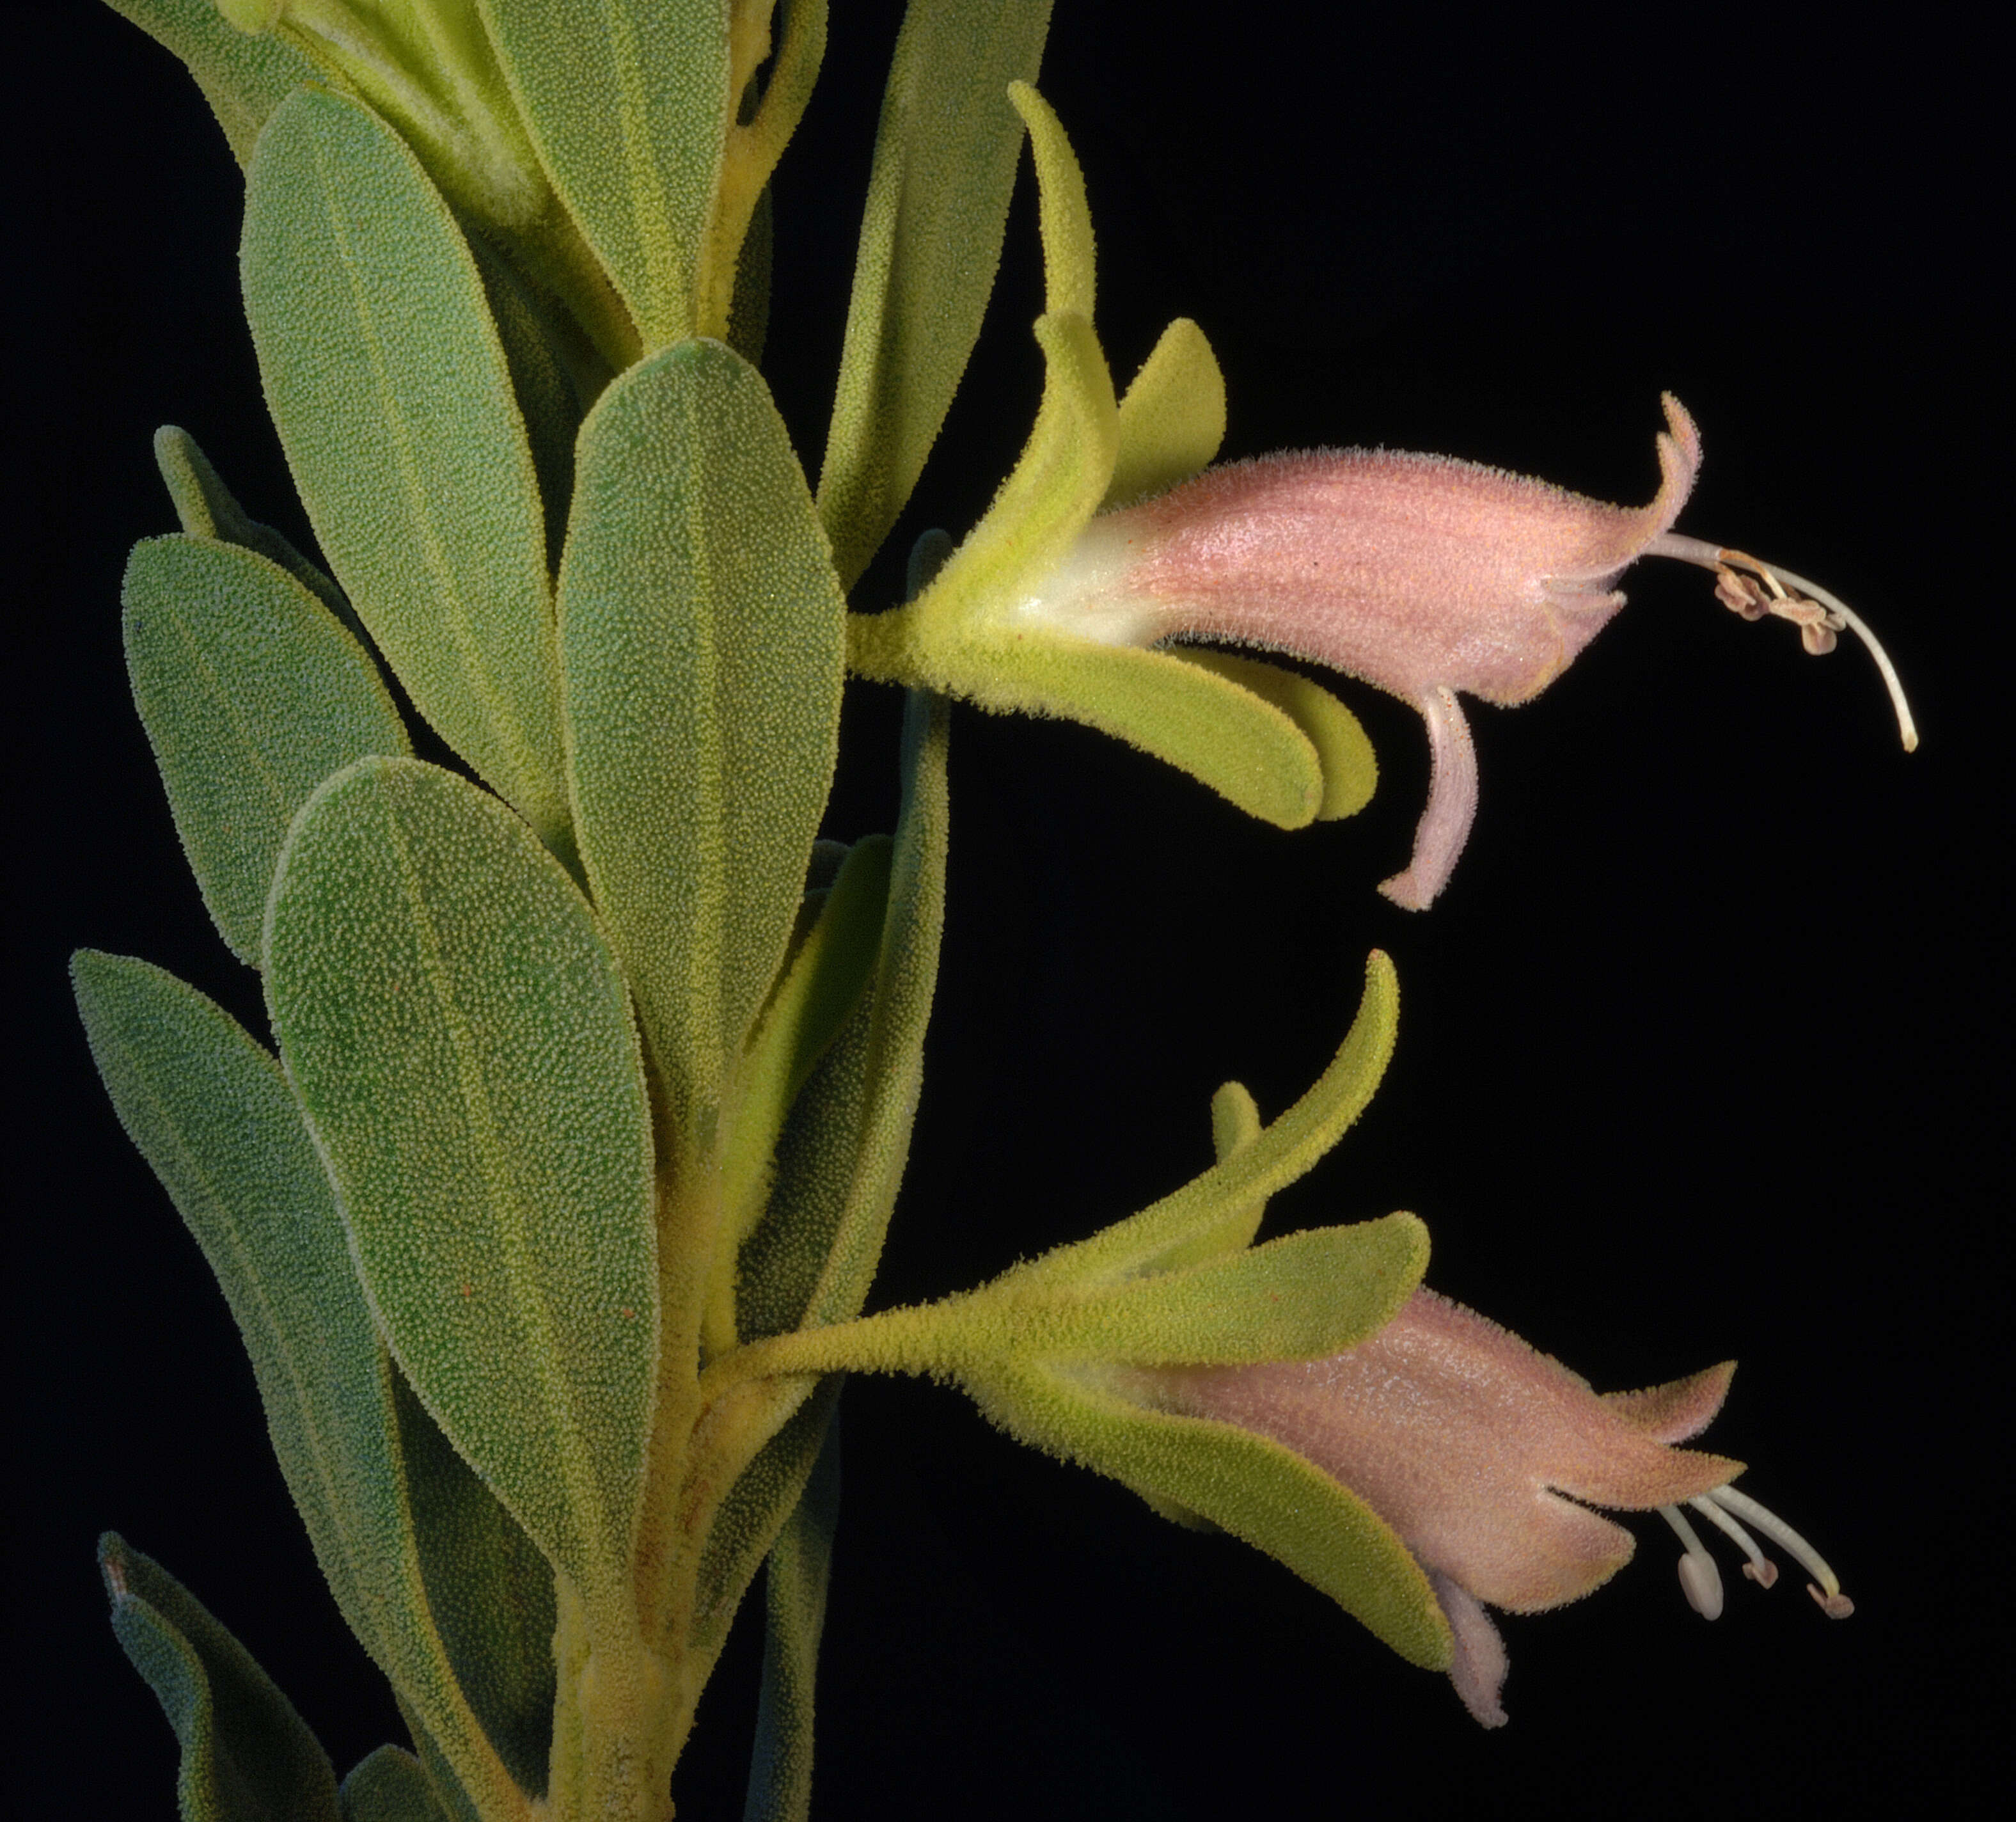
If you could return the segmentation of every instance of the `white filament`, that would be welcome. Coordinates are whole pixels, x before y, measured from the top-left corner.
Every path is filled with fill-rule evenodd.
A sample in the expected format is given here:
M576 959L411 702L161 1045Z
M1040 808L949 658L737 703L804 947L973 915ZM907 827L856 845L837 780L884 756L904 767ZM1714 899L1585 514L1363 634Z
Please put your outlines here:
M1697 1496L1688 1503L1736 1543L1748 1559L1743 1571L1746 1576L1766 1589L1773 1585L1778 1575L1777 1568L1764 1554L1751 1536L1730 1515L1707 1496Z
M1831 1618L1845 1618L1852 1611L1852 1604L1841 1591L1838 1579L1826 1561L1798 1532L1769 1510L1730 1485L1712 1490L1706 1498L1750 1524L1805 1566L1819 1586L1809 1586L1813 1597Z
M1675 1530L1684 1548L1678 1565L1679 1579L1690 1605L1705 1619L1712 1621L1721 1615L1724 1602L1723 1588L1718 1568L1690 1524L1676 1505L1662 1505L1658 1512Z

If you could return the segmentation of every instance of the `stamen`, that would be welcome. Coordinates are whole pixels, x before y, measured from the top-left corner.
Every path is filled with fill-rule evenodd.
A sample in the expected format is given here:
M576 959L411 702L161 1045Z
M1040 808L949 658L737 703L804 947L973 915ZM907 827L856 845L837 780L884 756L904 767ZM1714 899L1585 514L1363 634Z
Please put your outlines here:
M1853 632L1872 655L1885 684L1896 716L1904 750L1916 751L1918 732L1894 665L1872 630L1856 613L1829 591L1781 566L1767 564L1744 553L1669 531L1651 541L1644 553L1684 560L1715 571L1717 598L1748 620L1769 614L1798 625L1805 650L1817 655L1834 649L1835 632L1844 629Z
M1705 1498L1744 1520L1804 1565L1819 1585L1809 1584L1809 1592L1831 1619L1843 1619L1853 1613L1852 1602L1841 1593L1838 1579L1823 1557L1798 1533L1770 1511L1731 1486L1726 1485L1710 1492Z
M1687 1600L1695 1611L1711 1622L1719 1616L1723 1607L1723 1589L1719 1570L1685 1516L1673 1505L1663 1505L1657 1509L1679 1537L1684 1552L1678 1564L1679 1578Z
M1776 1565L1765 1557L1755 1539L1734 1518L1707 1497L1694 1497L1688 1503L1737 1544L1748 1557L1742 1572L1762 1588L1769 1589L1774 1584L1779 1572Z

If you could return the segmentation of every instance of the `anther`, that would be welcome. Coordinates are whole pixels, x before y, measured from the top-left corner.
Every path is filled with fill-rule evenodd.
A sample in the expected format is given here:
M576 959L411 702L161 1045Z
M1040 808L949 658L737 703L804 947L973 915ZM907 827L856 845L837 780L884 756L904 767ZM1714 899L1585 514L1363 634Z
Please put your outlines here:
M1661 1505L1658 1510L1678 1536L1684 1548L1677 1568L1681 1586L1690 1607L1704 1618L1712 1621L1720 1616L1724 1602L1723 1587L1718 1568L1690 1524L1676 1505Z
M1804 1565L1815 1579L1808 1590L1823 1611L1831 1619L1845 1619L1853 1612L1853 1603L1841 1593L1838 1579L1823 1557L1798 1532L1770 1511L1731 1486L1726 1485L1710 1492L1705 1498L1747 1522Z
M1766 1557L1755 1540L1737 1521L1708 1497L1694 1497L1688 1503L1738 1545L1748 1558L1742 1570L1745 1576L1767 1590L1775 1583L1779 1572L1776 1565Z
M1914 721L1893 664L1873 632L1856 613L1829 591L1780 566L1767 564L1743 553L1669 531L1648 543L1644 553L1689 562L1715 572L1717 599L1749 621L1773 614L1798 626L1805 650L1818 656L1833 650L1838 630L1852 630L1869 650L1884 680L1895 713L1904 750L1914 751L1919 741Z

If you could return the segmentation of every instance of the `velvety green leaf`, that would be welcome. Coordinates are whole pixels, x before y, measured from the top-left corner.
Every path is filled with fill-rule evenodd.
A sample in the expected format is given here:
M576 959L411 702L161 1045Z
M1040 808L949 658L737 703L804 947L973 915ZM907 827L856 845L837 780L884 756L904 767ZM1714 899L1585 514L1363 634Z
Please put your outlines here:
M1371 801L1378 773L1373 747L1356 717L1324 686L1294 670L1229 653L1193 647L1172 649L1170 655L1226 679L1248 691L1287 717L1316 751L1322 775L1322 797L1315 819L1334 820L1355 815Z
M1454 1650L1450 1633L1425 1575L1395 1534L1355 1496L1305 1460L1273 1441L1227 1424L1154 1411L1129 1402L1084 1370L1031 1364L1003 1367L967 1380L967 1388L988 1416L1023 1442L1115 1478L1156 1502L1173 1502L1261 1549L1331 1597L1407 1660L1431 1669L1447 1669Z
M605 394L581 431L577 498L560 590L570 776L582 858L638 1002L646 1039L681 1122L703 1131L783 957L836 762L845 610L819 523L785 430L759 376L724 344L689 341L634 368Z
M449 773L408 760L365 759L327 783L301 813L283 853L268 913L265 962L268 1005L283 1057L333 1176L373 1308L407 1377L462 1453L588 1599L618 1598L626 1571L652 1417L657 1330L652 1142L640 1057L621 976L592 915L563 871L501 804Z
M128 1657L158 1698L182 1748L177 1793L182 1822L340 1822L336 1782L327 1756L295 1710L239 1642L160 1566L109 1532L99 1539L99 1557L116 1635Z
M417 1539L409 1507L455 1496L464 1510L487 1500L501 1529L509 1522L445 1444L422 1435L366 1307L329 1181L277 1064L222 1010L194 989L144 962L82 950L72 960L73 981L93 1054L124 1127L161 1179L218 1278L250 1356L276 1457L339 1608L365 1648L436 1734L465 1780L504 1816L520 1800L476 1715L461 1693L428 1597L445 1572L494 1587L517 1587L529 1547L499 1547L489 1561L436 1549L428 1525Z
M628 306L649 348L663 347L693 333L700 272L733 105L741 89L733 79L728 0L478 0L482 14L528 131L560 197Z
M358 1763L344 1779L340 1791L342 1822L448 1822L418 1759L394 1745L381 1746Z
M1224 435L1227 411L1223 377L1202 330L1190 319L1179 319L1170 323L1120 402L1116 465L1100 510L1121 507L1179 484L1202 471L1215 459Z
M495 1750L518 1787L535 1797L545 1794L556 1683L553 1650L556 1610L551 1569L521 1528L459 1457L402 1377L393 1376L391 1390L405 1470L414 1542L431 1614L459 1686Z
M1009 85L1008 96L1028 129L1039 183L1039 225L1044 257L1046 313L1055 315L1078 315L1089 323L1094 315L1096 265L1094 242L1082 171L1054 111L1029 83L1019 81Z
M301 91L284 102L269 122L249 171L241 262L244 293L268 401L318 539L373 639L419 708L457 753L513 803L549 843L565 841L555 653L542 503L527 434L481 276L452 214L409 148L365 107L328 92Z
M156 430L153 446L157 468L170 494L184 534L241 546L266 557L290 573L361 638L363 630L344 594L330 578L275 528L251 518L223 481L192 436L178 427L166 424Z
M1391 962L1376 950L1368 958L1365 992L1354 1023L1332 1063L1304 1096L1258 1136L1190 1183L1139 1213L1083 1241L1060 1248L1004 1275L999 1284L1094 1285L1165 1269L1199 1235L1215 1232L1251 1204L1302 1176L1332 1147L1367 1104L1391 1055L1397 1016L1397 983Z
M761 1566L797 1507L813 1471L845 1377L837 1374L817 1379L739 1388L729 1395L762 1421L778 1426L737 1478L713 1517L697 1575L692 1623L685 1647L695 1664L710 1664L725 1644L731 1622Z
M893 847L887 837L870 837L854 846L823 896L816 919L795 949L751 1039L743 1067L730 1147L723 1161L723 1205L729 1212L738 1242L760 1208L760 1190L786 1115L818 1062L859 1003L878 958Z
M557 306L549 306L507 258L478 233L470 233L466 241L482 281L485 297L523 420L544 510L545 549L551 554L562 551L573 488L575 440L586 409L577 374L598 394L609 376L578 339L563 344L564 321Z
M843 581L851 587L898 517L914 488L976 343L998 265L1022 132L1006 96L1008 83L1036 77L1051 10L1049 0L910 0L885 88L854 277L836 399L819 483L819 501Z
M319 80L320 74L309 59L270 35L250 35L225 21L214 0L108 0L108 4L167 48L188 67L220 125L241 168L249 164L257 135L269 115L296 86Z
M370 658L322 603L265 556L211 538L175 536L142 541L129 559L123 589L124 639L129 678L185 851L218 929L239 959L257 966L266 898L284 837L294 815L322 780L359 757L408 752L405 730Z
M766 185L755 205L736 269L728 328L724 339L751 365L760 367L767 338L774 263L774 209L772 189Z
M851 1319L862 1308L877 1268L905 1167L922 1082L923 1044L936 980L943 927L949 819L945 769L949 716L943 700L913 693L906 708L902 755L902 793L874 985L867 999L856 1078L843 1057L826 1095L808 1112L808 1125L851 1161L851 1174L826 1245L812 1238L818 1222L807 1222L802 1244L816 1268L798 1320L826 1325ZM853 1123L844 1119L849 1107L859 1110Z
M769 1554L765 1570L765 1638L751 1771L743 1822L805 1822L809 1815L813 1766L815 1680L825 1611L841 1488L837 1413L826 1424L823 1446L810 1480Z

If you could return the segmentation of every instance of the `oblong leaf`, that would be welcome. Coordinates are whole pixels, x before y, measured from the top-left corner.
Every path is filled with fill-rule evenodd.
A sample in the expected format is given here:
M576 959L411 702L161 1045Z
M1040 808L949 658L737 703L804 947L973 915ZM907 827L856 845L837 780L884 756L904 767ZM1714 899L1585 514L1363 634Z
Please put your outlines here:
M361 756L409 752L405 727L369 657L322 603L269 559L233 545L182 536L146 540L134 548L122 585L125 655L135 700L165 785L177 830L211 914L233 952L256 967L266 899L286 832L297 812L323 780Z
M344 1778L339 1791L343 1822L448 1822L419 1759L399 1748L389 1745L380 1747L352 1768Z
M910 0L884 91L855 269L836 397L818 488L819 506L843 582L851 588L893 525L913 490L977 339L999 260L1023 128L1005 93L1010 81L1035 78L1050 17L1050 0Z
M250 518L193 437L178 426L164 425L157 429L153 442L154 458L185 534L241 546L270 559L303 584L355 634L362 638L362 627L336 583L275 528Z
M650 350L693 334L699 274L736 91L733 85L729 4L718 0L477 0L483 18L529 133L562 200L625 301Z
M183 1822L340 1822L336 1781L326 1755L294 1709L237 1640L158 1565L109 1532L99 1539L99 1559L115 1633L128 1658L159 1698L182 1748L177 1794Z
M168 49L187 67L222 129L240 167L248 165L257 135L272 112L300 84L320 80L321 73L305 56L268 34L250 34L227 22L214 0L108 0L108 3Z
M821 528L783 424L758 374L722 344L689 341L633 368L601 398L581 432L575 505L560 588L569 773L582 859L636 996L646 1039L680 1120L704 1125L783 958L837 757L845 610Z
M366 107L325 91L302 90L283 102L268 124L249 171L241 259L244 294L268 401L320 546L376 644L420 711L459 755L517 806L549 843L563 839L566 816L561 776L555 654L542 504L524 423L478 272L451 213L410 149Z
M625 1581L652 1415L657 1325L651 1136L638 1043L614 956L572 882L504 806L451 774L409 760L365 759L327 783L301 812L284 851L269 907L265 954L268 1002L286 1064L332 1174L369 1294L399 1363L432 1415L546 1554L592 1600Z
M447 1498L462 1508L494 1501L443 1441L430 1446L394 1406L404 1393L367 1308L328 1177L278 1064L214 1002L160 969L137 960L81 950L72 960L72 977L91 1049L121 1124L163 1183L218 1279L251 1360L275 1452L322 1571L347 1624L442 1746L461 1781L504 1817L524 1801L489 1741L498 1720L473 1712L433 1615L429 1539L410 1507ZM459 1529L453 1572L466 1582L499 1588L515 1582L526 1547L477 1550L478 1526Z

